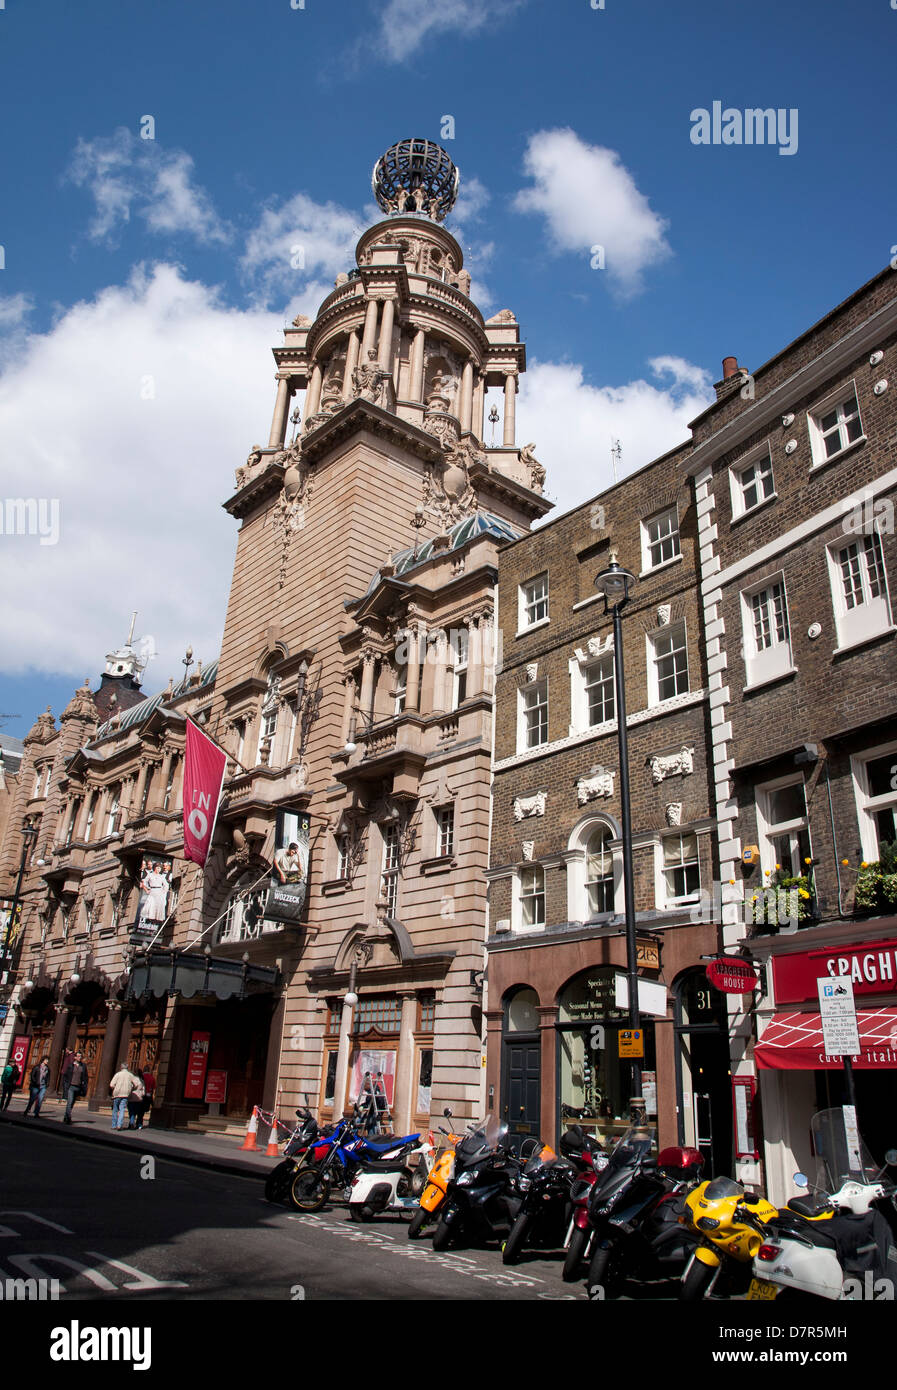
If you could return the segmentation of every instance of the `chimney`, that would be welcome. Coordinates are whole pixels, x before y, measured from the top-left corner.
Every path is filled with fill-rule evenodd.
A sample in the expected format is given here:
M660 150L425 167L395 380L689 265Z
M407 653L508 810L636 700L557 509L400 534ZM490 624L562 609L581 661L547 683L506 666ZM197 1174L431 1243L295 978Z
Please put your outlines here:
M739 366L736 356L727 356L722 360L723 375L722 380L714 384L717 402L733 394L736 389L740 388L749 375L746 368Z
M724 358L722 362L723 372L723 379L727 380L733 376L738 370L737 357L733 356L729 356Z

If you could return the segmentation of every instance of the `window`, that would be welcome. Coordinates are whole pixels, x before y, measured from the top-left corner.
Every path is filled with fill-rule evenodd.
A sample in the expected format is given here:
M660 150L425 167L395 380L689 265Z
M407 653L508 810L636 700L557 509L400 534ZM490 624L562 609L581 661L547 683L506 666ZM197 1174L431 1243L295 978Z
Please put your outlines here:
M236 747L234 756L236 762L242 766L244 754L246 733L247 729L247 722L245 718L237 721L235 725L235 731Z
M394 996L377 996L365 999L360 999L355 1008L353 1019L353 1032L359 1034L365 1033L375 1028L382 1033L399 1033L401 1025L401 1009L398 999Z
M400 842L398 825L391 824L382 827L383 843L382 896L386 899L388 916L396 916L397 909L398 883L400 868Z
M680 834L663 837L662 843L666 906L694 901L700 893L700 875L696 834Z
M761 456L746 464L737 465L731 472L732 487L733 517L745 515L773 495L775 491L771 459L767 448Z
M395 679L394 690L394 714L399 715L404 711L407 697L407 665L396 666L394 674Z
M863 435L855 389L851 387L840 396L826 403L815 412L809 416L812 453L814 466L819 466L839 454Z
M595 725L615 720L614 658L612 653L590 663L584 668L585 686L588 711L588 723L590 727Z
M539 746L548 742L548 724L547 681L543 680L522 688L519 693L521 722L519 744L521 751Z
M336 836L337 857L336 874L337 879L348 879L349 875L349 837L344 832Z
M274 740L277 731L280 700L280 677L271 673L268 678L265 696L261 711L258 746L255 765L261 764L263 752L267 746L269 763L273 762Z
M418 1015L417 1032L432 1033L435 1027L436 1005L435 995L421 995L418 1002Z
M153 777L153 768L148 766L146 769L138 816L142 817L146 814L150 793Z
M462 627L451 631L450 636L450 645L452 665L452 700L451 709L455 711L466 698L469 644L469 631L467 627Z
M451 857L454 852L454 805L447 805L436 809L437 834L437 853L439 857Z
M875 531L858 537L845 545L833 545L828 551L834 610L839 647L850 646L870 639L888 630L891 625L891 615L880 535Z
M545 912L545 887L544 870L537 865L521 870L519 878L519 921L521 929L544 929L546 919Z
M806 860L811 857L811 852L804 784L802 778L779 781L758 789L757 813L762 869L773 875L777 870L788 876L797 877L807 872Z
M649 705L655 705L689 690L685 624L680 622L649 635Z
M97 800L97 793L91 793L89 804L85 828L84 838L85 842L90 841L94 816Z
M588 917L614 911L614 874L613 857L609 847L612 837L610 831L605 827L600 827L593 832L586 845L586 884L588 911Z
M742 594L746 686L754 686L776 678L793 670L793 664L787 603L783 578L778 578L762 587Z
M167 782L163 799L162 811L166 811L170 810L172 792L173 790L177 766L177 757L172 757L170 762Z
M109 837L116 831L120 801L121 790L121 786L119 783L111 790L106 822L105 836Z
M878 748L853 759L852 763L862 846L862 857L869 862L876 862L881 858L881 846L897 842L897 743Z
M66 847L70 846L73 840L76 823L82 807L82 800L78 798L73 801L69 817L68 825L66 830L64 843Z
M90 934L94 924L94 902L90 899L85 899L83 903L84 915L84 927L86 934Z
M642 523L642 552L643 570L650 570L674 559L681 554L677 508L673 506Z
M519 593L519 603L518 626L521 631L548 620L549 615L548 598L548 573L544 572L521 585Z

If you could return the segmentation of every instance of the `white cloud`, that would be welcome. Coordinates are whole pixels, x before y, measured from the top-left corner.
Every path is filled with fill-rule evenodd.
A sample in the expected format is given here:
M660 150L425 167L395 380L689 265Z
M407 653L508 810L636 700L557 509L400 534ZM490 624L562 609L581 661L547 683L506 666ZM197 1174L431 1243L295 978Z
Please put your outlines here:
M490 200L491 194L484 184L475 176L461 177L458 198L451 213L448 225L450 231L456 227L462 228L467 222L477 220Z
M494 24L525 4L527 0L438 0L389 0L382 14L379 31L379 47L386 57L397 62L406 59L429 37L458 30L468 37L478 33L487 25Z
M547 471L546 492L562 512L613 485L612 441L619 439L622 449L617 478L625 477L689 438L688 424L713 398L710 373L679 358L654 358L651 365L658 376L657 364L677 363L678 372L671 387L638 379L619 386L594 387L585 382L581 365L538 362L523 375L517 409L517 439L523 443L535 441L537 456Z
M122 126L111 136L89 140L79 139L65 177L79 187L87 189L95 201L95 213L87 232L93 241L114 241L121 228L131 220L132 209L152 232L173 235L188 234L203 244L228 241L231 232L217 213L206 190L192 182L194 162L184 150L165 150L154 140L142 140Z
M218 654L238 528L219 504L233 491L235 471L256 441L266 442L274 400L274 364L269 349L282 341L280 318L260 311L240 312L223 306L214 289L186 280L177 268L164 264L136 270L127 285L109 288L65 311L49 332L29 336L17 361L0 374L0 432L5 444L4 492L10 497L59 499L60 542L43 547L35 536L0 535L0 580L4 593L16 596L0 611L0 645L8 675L31 669L83 679L121 639L134 609L139 610L138 631L154 633L160 655L148 671L147 688L156 689L181 672L180 659L188 642L205 662Z
M546 221L550 247L555 252L571 251L589 254L595 245L604 248L605 272L617 294L630 295L641 289L643 271L672 254L664 236L668 223L655 213L614 150L586 144L572 129L541 131L530 138L524 160L524 171L535 183L517 194L513 205L517 211L542 215Z
M354 248L365 225L357 214L331 202L320 204L301 192L279 206L269 206L247 236L241 267L248 280L253 284L262 303L268 303L276 296L290 298L292 310L313 313L333 286L332 277L355 266ZM316 272L332 279L309 282L309 276ZM374 221L383 216L378 210Z

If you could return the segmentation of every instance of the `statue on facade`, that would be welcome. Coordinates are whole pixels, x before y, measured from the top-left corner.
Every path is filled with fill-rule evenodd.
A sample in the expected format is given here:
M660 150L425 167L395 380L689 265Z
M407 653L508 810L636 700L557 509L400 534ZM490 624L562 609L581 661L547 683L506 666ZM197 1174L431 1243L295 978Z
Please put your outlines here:
M367 361L359 364L353 371L353 398L367 400L377 405L385 406L385 384L389 379L389 373L380 367L376 349L370 348L367 354Z
M520 451L520 460L530 471L530 487L536 492L541 493L547 476L545 468L539 463L534 454L535 444L531 443L523 446Z

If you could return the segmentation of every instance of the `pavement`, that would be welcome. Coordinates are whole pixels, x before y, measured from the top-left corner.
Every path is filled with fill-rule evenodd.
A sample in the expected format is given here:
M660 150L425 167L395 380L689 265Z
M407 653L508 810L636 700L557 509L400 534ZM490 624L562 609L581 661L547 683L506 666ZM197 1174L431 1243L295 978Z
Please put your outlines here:
M38 1119L24 1113L28 1098L14 1095L9 1107L0 1113L0 1124L22 1125L36 1132L56 1133L79 1141L125 1149L138 1145L141 1152L221 1172L257 1177L270 1170L278 1160L266 1157L267 1129L259 1123L260 1152L244 1151L240 1146L242 1141L234 1136L212 1136L190 1131L156 1128L151 1125L140 1130L111 1130L111 1110L89 1111L83 1101L75 1104L71 1125L64 1125L65 1102L47 1096ZM281 1131L281 1140L285 1143L286 1131Z

